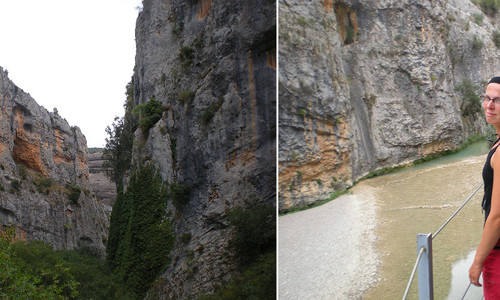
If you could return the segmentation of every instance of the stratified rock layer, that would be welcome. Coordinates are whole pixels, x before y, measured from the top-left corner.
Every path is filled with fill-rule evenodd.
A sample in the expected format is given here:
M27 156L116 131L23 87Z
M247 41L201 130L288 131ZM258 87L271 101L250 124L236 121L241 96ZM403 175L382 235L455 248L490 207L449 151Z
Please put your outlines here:
M167 182L187 185L190 189L190 202L179 211L170 205L168 209L175 217L175 232L177 237L191 236L188 243L177 240L172 255L173 260L165 272L157 281L151 295L164 298L190 298L200 294L212 292L216 286L226 283L238 271L233 251L228 245L234 230L228 219L227 212L236 207L246 207L275 204L276 44L275 1L172 1L146 0L137 21L136 34L137 48L135 72L133 82L135 104L146 103L152 97L163 104L164 111L163 118L145 134L140 128L135 133L133 161L135 165L152 160L159 169L162 178Z
M19 88L8 78L7 73L0 67L0 219L1 225L14 226L20 239L32 239L45 241L58 249L70 249L84 246L93 248L103 256L109 223L108 217L101 203L89 192L87 152L86 139L78 127L72 127L55 112L51 113L36 103L29 95Z
M93 153L89 153L88 157L89 173L89 180L92 190L101 201L110 209L113 205L116 199L117 192L116 191L116 185L106 176L104 171L103 166L104 161L102 157L102 151L98 151Z
M487 126L482 116L479 96L483 91L485 81L500 72L499 52L493 41L494 31L499 29L494 19L487 16L469 1L460 0L440 1L344 1L318 0L312 1L280 0L279 137L279 205L281 211L326 199L335 191L341 191L372 171L408 163L425 156L456 148L474 134L486 134Z

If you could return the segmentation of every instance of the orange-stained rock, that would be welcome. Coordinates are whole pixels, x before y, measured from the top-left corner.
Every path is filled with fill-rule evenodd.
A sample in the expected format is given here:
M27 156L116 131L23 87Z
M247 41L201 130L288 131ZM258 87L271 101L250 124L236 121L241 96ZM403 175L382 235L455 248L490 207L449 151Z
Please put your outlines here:
M306 116L304 119L307 126L303 132L303 137L308 149L317 149L311 153L298 153L293 157L291 162L280 161L279 166L279 186L280 210L285 211L293 207L307 206L315 201L319 198L327 199L332 192L344 189L351 184L351 160L350 153L340 151L339 143L346 142L348 129L348 125L344 120L340 119L334 123L328 123L321 120L316 120Z
M198 17L201 19L205 18L208 14L210 10L212 0L202 0L200 1L199 2L199 10Z
M8 78L7 73L0 66L0 231L3 226L16 227L16 238L22 240L41 240L52 245L55 249L71 249L82 246L90 246L103 256L109 223L107 209L90 191L90 185L88 180L87 149L85 137L77 127L71 127L68 122L55 112L51 113L37 104L33 98L18 87ZM68 184L79 187L82 191L75 203L70 203Z
M271 49L273 50L266 51L267 57L267 64L271 67L275 69L276 69L277 64L276 63L276 49Z
M335 10L337 17L339 28L339 33L342 43L345 43L347 35L352 33L351 37L353 41L356 39L359 28L357 22L356 14L356 10L351 8L343 3L337 3L335 6Z
M323 0L323 4L324 8L325 8L329 11L331 11L333 8L333 0Z
M40 146L30 141L21 135L22 136L16 136L14 142L14 147L12 153L12 157L14 161L18 164L23 164L29 168L47 177L48 173L42 165L41 159Z

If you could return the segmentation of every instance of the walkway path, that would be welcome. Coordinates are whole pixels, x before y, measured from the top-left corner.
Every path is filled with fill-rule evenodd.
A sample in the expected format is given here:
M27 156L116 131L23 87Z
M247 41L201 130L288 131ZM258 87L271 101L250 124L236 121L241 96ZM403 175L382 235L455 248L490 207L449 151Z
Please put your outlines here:
M353 195L346 195L319 207L300 212L279 217L279 299L360 299L362 294L377 281L377 257L374 246L375 240L374 228L375 224L375 202L370 188L366 188Z

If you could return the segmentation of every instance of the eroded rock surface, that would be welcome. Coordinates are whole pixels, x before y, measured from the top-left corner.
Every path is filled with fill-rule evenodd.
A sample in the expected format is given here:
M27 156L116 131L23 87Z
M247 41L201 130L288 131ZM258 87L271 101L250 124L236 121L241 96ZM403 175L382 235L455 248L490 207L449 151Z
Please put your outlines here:
M484 82L499 72L498 48L494 43L494 32L499 30L498 21L486 15L470 1L359 1L351 0L339 2L328 0L303 1L293 0L279 0L280 13L279 130L279 205L281 211L326 199L334 192L343 190L371 171L409 163L422 157L456 148L473 135L486 134L487 126L481 113L480 95L484 90Z
M102 157L102 151L97 151L99 152L89 153L88 157L89 173L89 180L92 190L101 201L110 209L113 205L115 201L117 193L116 190L116 185L106 176L104 171L103 166L104 161Z
M190 189L189 203L178 212L170 205L168 213L175 216L175 233L177 237L190 236L188 243L177 240L172 253L172 262L156 282L151 294L162 298L191 298L204 293L210 293L219 285L226 284L238 270L233 249L228 245L235 229L230 224L227 213L236 207L249 207L275 204L276 45L276 9L274 1L172 1L146 0L137 22L136 33L137 49L135 73L132 81L135 104L147 103L151 97L162 103L164 111L162 119L145 134L140 128L135 132L133 161L135 166L150 160L157 166L164 181L187 185Z
M8 78L8 74L0 66L0 219L2 225L12 226L16 228L18 238L41 240L52 245L57 249L69 249L86 246L93 248L103 256L109 223L108 216L102 204L90 191L86 139L78 127L71 127L68 122L55 112L50 112L37 104L33 98L18 87Z

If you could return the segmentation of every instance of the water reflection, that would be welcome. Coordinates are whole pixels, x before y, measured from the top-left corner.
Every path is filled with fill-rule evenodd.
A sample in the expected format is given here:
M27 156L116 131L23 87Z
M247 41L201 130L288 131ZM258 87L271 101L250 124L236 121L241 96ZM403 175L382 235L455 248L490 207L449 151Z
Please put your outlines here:
M471 264L474 258L476 251L473 251L464 259L454 263L452 267L452 277L450 291L446 299L448 300L465 299L463 300L471 299L480 299L483 295L482 288L471 285L464 298L462 298L469 284L468 271ZM482 282L482 277L479 281Z

